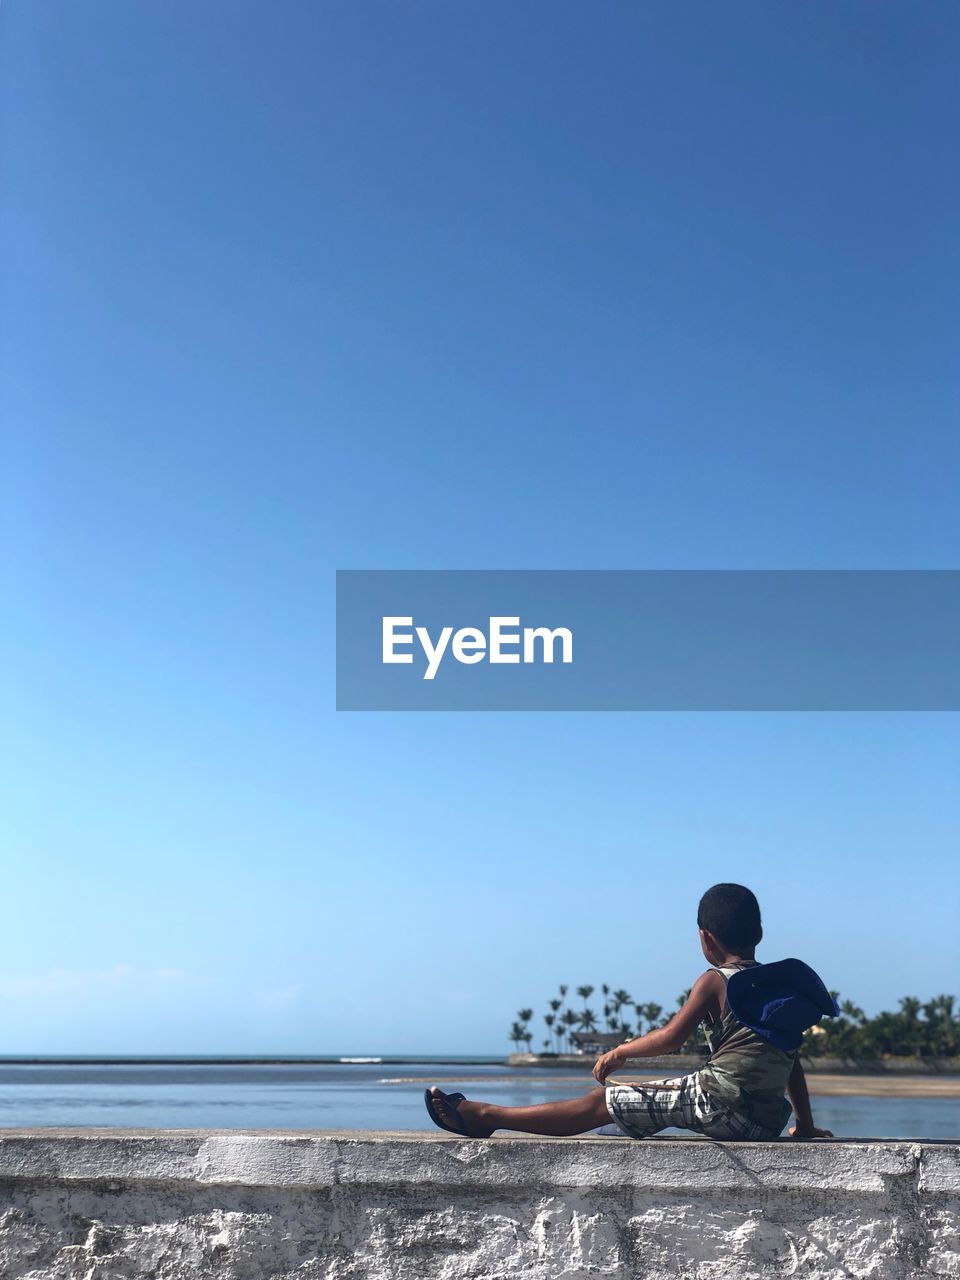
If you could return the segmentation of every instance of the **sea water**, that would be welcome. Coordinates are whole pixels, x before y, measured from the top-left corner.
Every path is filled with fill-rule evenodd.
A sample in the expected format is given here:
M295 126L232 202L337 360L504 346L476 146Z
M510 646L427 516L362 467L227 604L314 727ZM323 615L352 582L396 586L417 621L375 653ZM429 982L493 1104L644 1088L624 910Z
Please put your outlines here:
M427 1062L384 1058L381 1062L304 1061L130 1060L109 1063L90 1061L10 1063L0 1060L0 1127L62 1126L401 1130L434 1131L423 1104L423 1089L432 1084L505 1105L526 1105L578 1095L595 1086L587 1070L535 1071L506 1067L501 1060ZM957 1099L848 1097L813 1097L815 1122L842 1137L960 1139L960 1104Z

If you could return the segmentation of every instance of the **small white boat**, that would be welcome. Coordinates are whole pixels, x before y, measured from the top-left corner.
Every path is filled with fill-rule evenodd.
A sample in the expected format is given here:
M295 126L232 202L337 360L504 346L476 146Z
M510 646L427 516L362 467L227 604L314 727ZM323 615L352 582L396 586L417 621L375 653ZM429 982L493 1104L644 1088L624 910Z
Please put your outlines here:
M380 1064L384 1060L380 1057L371 1057L362 1056L358 1057L340 1057L339 1062L343 1064Z

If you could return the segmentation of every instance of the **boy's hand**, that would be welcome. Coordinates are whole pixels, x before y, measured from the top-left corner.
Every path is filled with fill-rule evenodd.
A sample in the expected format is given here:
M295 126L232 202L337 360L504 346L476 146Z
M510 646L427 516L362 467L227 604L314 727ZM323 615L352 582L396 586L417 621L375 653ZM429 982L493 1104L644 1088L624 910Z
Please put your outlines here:
M795 1140L802 1141L817 1138L830 1138L834 1137L833 1133L829 1130L818 1128L812 1125L806 1126L802 1126L798 1124L792 1127L789 1132L791 1138Z
M593 1071L594 1076L600 1084L604 1084L607 1076L613 1071L623 1065L625 1059L619 1049L613 1049L602 1055L596 1061Z

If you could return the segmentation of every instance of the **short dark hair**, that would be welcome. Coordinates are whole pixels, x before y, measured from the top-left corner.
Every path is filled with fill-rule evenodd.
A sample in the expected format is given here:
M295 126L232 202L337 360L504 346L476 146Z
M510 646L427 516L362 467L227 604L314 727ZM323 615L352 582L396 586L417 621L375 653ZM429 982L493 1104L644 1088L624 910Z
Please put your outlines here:
M697 920L699 928L708 931L723 944L732 950L758 945L762 937L761 915L757 898L747 887L733 883L721 883L710 887L700 900Z

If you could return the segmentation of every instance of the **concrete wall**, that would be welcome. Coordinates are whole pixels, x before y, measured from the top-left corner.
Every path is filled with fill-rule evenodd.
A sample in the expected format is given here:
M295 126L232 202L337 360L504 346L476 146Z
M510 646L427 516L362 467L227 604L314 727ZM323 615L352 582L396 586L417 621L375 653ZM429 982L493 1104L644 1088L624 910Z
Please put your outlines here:
M828 1277L833 1280L960 1276L960 1145L916 1143L718 1144L700 1139L496 1139L472 1142L443 1135L103 1130L7 1131L0 1132L0 1275L6 1280L217 1277L223 1280L388 1278L418 1280L609 1277L624 1280L690 1277Z

